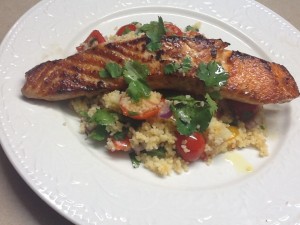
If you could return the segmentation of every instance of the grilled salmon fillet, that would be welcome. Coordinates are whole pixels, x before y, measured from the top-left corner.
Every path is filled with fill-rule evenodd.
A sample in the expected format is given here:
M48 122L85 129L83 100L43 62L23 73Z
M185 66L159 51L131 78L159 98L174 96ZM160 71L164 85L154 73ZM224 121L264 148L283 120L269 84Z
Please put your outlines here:
M259 104L281 103L290 101L299 96L299 91L295 80L284 66L236 51L227 50L225 49L229 44L219 39L208 39L201 35L193 37L164 36L161 41L162 46L160 50L156 52L150 52L146 50L146 46L149 40L146 36L143 36L128 40L103 43L96 46L83 52L78 53L63 59L45 62L28 71L25 76L26 81L22 89L22 94L28 98L41 99L51 101L63 100L83 96L90 96L109 91L126 89L127 85L122 77L117 79L111 78L100 78L99 71L103 69L107 62L114 62L124 66L126 61L135 60L147 65L151 74L147 78L148 85L153 89L166 89L182 91L192 94L199 95L204 94L205 90L204 83L196 77L196 72L198 65L202 62L207 63L214 60L220 63L229 74L229 78L226 85L221 88L221 95L225 98L252 104ZM192 68L186 73L177 73L170 75L164 75L164 66L172 62L181 62L186 57L190 57L192 64Z

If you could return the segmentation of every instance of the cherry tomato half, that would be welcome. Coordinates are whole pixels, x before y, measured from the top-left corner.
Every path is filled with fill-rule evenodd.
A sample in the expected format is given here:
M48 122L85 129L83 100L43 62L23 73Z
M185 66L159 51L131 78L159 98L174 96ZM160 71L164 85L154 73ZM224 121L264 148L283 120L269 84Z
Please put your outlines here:
M192 135L188 136L182 135L178 133L176 136L177 138L175 145L176 144L177 153L186 161L188 162L192 162L197 160L200 159L204 160L206 158L205 147L206 142L202 134L195 131Z
M113 138L111 138L111 140L114 145L114 149L117 151L129 151L131 149L131 145L128 137L122 140L117 140Z
M166 35L173 35L182 36L183 34L182 30L178 27L175 25L171 23L166 23L164 24L166 31Z
M85 50L89 48L90 47L92 47L95 43L95 41L97 45L98 44L102 43L106 41L102 34L97 30L93 30L82 44L79 45L81 46L76 47L77 51L80 52Z
M117 32L116 33L117 36L121 36L126 34L131 31L135 31L137 28L135 24L129 24L125 25L119 28Z
M132 108L136 103L128 101L128 97L121 96L119 104L122 111L122 114L131 118L138 120L145 120L149 118L157 116L160 111L160 110L163 105L164 99L162 99L158 102L155 103L150 101L150 99L141 99L141 105L147 105L147 107L143 107L139 110L135 109L136 110L132 110Z

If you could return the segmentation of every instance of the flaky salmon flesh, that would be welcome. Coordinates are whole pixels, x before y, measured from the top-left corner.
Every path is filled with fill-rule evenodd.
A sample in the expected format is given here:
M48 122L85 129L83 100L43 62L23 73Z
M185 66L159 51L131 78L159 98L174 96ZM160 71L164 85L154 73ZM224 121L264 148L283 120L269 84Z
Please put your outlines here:
M163 36L160 50L153 52L147 51L146 46L149 40L146 36L142 36L127 40L106 42L84 51L60 60L48 61L36 66L25 74L26 81L22 89L22 94L28 98L41 99L51 101L64 100L84 96L92 96L97 94L114 90L125 90L127 85L123 77L117 78L100 78L99 73L105 66L109 62L114 62L122 66L129 60L135 60L148 66L150 73L147 78L147 82L150 87L155 90L160 89L175 90L188 93L194 95L203 95L205 91L205 85L196 75L196 71L200 62L207 63L214 60L222 65L229 75L226 85L221 87L220 92L223 98L230 99L242 102L259 105L264 104L288 102L299 96L299 91L296 83L293 77L284 66L271 62L237 51L233 51L225 49L229 44L219 39L208 39L201 35L193 37ZM192 64L192 68L186 73L177 72L170 75L163 74L165 65L174 62L180 63L186 57L190 57Z

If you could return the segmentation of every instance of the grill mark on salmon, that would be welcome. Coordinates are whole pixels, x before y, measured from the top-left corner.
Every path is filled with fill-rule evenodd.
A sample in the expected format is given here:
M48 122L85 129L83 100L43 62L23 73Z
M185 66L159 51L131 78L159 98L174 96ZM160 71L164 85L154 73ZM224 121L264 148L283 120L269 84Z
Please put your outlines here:
M152 89L170 89L187 92L191 94L199 95L204 94L205 88L204 83L196 77L196 69L201 62L207 63L213 60L215 60L221 64L229 74L229 78L226 85L221 88L221 95L225 98L253 104L259 104L280 103L289 101L299 96L299 91L295 80L284 66L271 62L237 51L231 51L225 49L229 44L219 39L206 39L203 35L192 37L164 36L161 41L162 46L160 50L156 52L150 52L145 49L148 42L148 38L144 36L124 41L118 41L100 44L95 47L60 60L49 61L41 64L28 71L25 75L26 81L22 89L23 95L29 98L42 99L52 101L68 99L83 96L90 96L117 89L122 90L126 89L126 84L123 78L114 79L112 78L100 78L99 71L104 68L107 62L115 62L123 66L127 60L135 60L145 64L149 67L150 74L147 78L147 82ZM170 75L165 75L163 71L164 66L171 62L180 62L187 56L191 58L192 64L192 68L187 74L177 73Z

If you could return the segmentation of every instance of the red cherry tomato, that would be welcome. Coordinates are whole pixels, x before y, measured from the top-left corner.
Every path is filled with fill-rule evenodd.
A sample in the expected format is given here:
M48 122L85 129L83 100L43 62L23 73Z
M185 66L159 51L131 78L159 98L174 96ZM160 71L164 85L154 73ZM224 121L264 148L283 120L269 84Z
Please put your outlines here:
M159 111L159 108L155 107L143 112L131 112L121 106L122 112L123 110L123 115L130 117L137 120L144 120L148 119L157 115Z
M185 161L192 162L197 160L200 159L204 160L206 158L205 147L206 142L202 134L195 131L192 135L188 136L182 135L178 133L177 135L176 146L177 152Z
M117 32L116 33L117 36L121 36L125 34L126 34L131 31L135 31L137 28L135 24L128 24L126 25L125 25L119 28Z
M236 117L240 120L244 122L252 121L251 120L255 117L259 110L260 106L258 105L249 104L231 100L227 100L228 103L231 110Z
M154 103L147 99L141 99L140 101L146 102L144 103L148 105L148 107L144 109L137 112L131 110L130 107L135 103L129 103L126 97L121 97L120 100L119 104L122 111L122 114L131 118L138 120L145 120L149 118L157 116L160 111L163 105L162 103L166 100L162 99L158 104L156 103Z
M175 25L171 23L166 23L164 24L166 31L166 35L172 35L183 36L183 33L181 29Z
M113 138L111 138L112 141L114 145L114 149L117 151L129 151L131 148L130 142L128 137L122 140L117 140Z
M106 41L102 34L97 30L93 30L82 44L79 45L81 46L76 47L77 51L80 52L85 50L89 48L90 47L92 47L95 43L98 44L102 43Z

